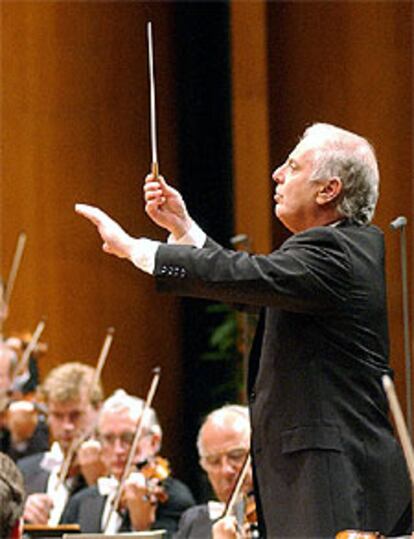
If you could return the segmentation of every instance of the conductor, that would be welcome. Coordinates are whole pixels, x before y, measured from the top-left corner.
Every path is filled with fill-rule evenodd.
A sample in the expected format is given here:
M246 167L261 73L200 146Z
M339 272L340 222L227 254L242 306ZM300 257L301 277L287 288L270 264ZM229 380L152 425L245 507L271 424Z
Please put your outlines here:
M388 362L388 336L383 233L371 223L378 198L379 174L374 150L367 140L349 131L327 124L315 124L308 128L285 162L273 172L275 215L293 234L280 248L267 255L254 255L224 249L207 236L191 218L179 193L161 177L147 176L144 188L147 215L170 233L168 244L152 241L146 238L134 239L102 211L86 205L77 205L77 211L96 225L102 237L104 251L130 260L140 269L154 275L159 291L256 306L260 309L260 318L250 357L248 386L252 431L251 447L256 499L261 536L270 538L303 537L332 537L342 529L376 530L387 536L402 535L411 529L410 486L404 460L387 415L387 402L380 383L382 375L391 373Z

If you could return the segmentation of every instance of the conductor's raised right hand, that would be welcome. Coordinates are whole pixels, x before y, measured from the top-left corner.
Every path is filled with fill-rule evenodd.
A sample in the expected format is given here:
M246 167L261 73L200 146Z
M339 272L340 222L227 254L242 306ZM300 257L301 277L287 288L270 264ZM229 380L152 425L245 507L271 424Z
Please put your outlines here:
M187 211L185 203L180 193L168 184L162 176L155 177L152 173L145 178L144 190L145 206L145 210L148 216L158 225L167 230L177 239L184 235L190 229L192 221Z

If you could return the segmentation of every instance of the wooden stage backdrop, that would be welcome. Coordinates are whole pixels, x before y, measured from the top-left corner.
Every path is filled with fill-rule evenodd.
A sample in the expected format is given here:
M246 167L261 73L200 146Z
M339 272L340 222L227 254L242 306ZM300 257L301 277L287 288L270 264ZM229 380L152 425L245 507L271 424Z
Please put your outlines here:
M160 155L162 172L169 178L178 177L176 88L175 73L180 60L175 53L175 2L30 2L10 1L1 3L1 104L0 273L7 276L18 234L22 229L28 234L27 247L16 284L6 331L33 330L42 315L48 316L45 335L50 351L40 366L42 374L62 362L72 360L95 362L108 326L116 327L114 343L102 378L108 393L119 386L141 396L146 392L154 365L162 365L163 377L155 403L165 429L166 453L179 461L186 427L182 402L184 392L179 299L157 295L151 278L136 271L130 264L102 254L95 230L72 210L76 202L93 203L108 211L133 234L165 238L144 215L141 185L150 163L148 116L147 57L145 27L148 19L154 22ZM403 340L399 232L390 231L389 222L401 213L408 218L409 278L413 280L413 158L412 107L413 101L412 2L255 2L229 2L232 70L232 90L235 233L249 233L257 251L266 252L286 234L273 218L271 170L281 162L307 124L314 121L328 121L367 135L377 148L382 174L381 200L375 222L385 230L388 260L391 356L400 397L404 405ZM176 468L184 472L185 462L177 462ZM195 449L184 447L184 454Z

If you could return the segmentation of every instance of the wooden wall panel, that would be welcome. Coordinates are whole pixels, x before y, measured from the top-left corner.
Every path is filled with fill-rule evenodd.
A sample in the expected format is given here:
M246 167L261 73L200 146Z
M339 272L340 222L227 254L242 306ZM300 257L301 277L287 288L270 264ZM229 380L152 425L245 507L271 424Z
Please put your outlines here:
M404 405L405 397L400 252L399 232L390 231L389 222L401 213L408 218L408 242L410 290L414 279L413 256L414 183L413 174L413 49L413 4L407 1L387 2L341 2L268 2L232 3L233 88L235 181L236 203L236 221L239 232L243 229L267 232L271 215L274 246L279 245L288 233L273 217L271 171L286 158L307 125L317 121L330 122L360 133L372 141L377 150L381 171L381 195L375 221L384 231L387 250L388 299L390 316L391 360L396 372L397 387ZM256 198L268 193L267 213L248 210L257 207ZM264 62L260 42L267 35L267 58ZM262 133L267 122L269 126L269 141ZM268 118L263 119L262 111L267 111ZM263 91L263 84L268 81L267 91ZM267 187L257 185L267 180Z
M384 231L388 254L387 265L391 347L391 362L396 371L397 385L404 404L403 334L399 253L399 240L389 227L390 221L399 214L405 214L409 221L409 252L411 256L413 223L412 114L412 4L407 2L317 2L313 3L283 3L270 6L268 18L270 85L273 89L271 109L274 120L272 127L272 148L278 162L282 159L293 139L306 125L315 121L327 121L361 133L372 141L377 150L382 175L381 196L375 221Z
M412 3L408 2L280 2L233 5L233 12L242 13L247 23L244 36L237 24L237 18L233 17L233 48L237 47L237 57L245 59L244 69L247 89L251 87L251 79L256 80L257 63L261 63L260 49L251 47L251 35L260 36L267 35L268 45L267 66L263 66L261 83L268 80L268 103L270 135L270 166L266 175L243 177L244 184L240 189L236 180L236 192L250 202L257 193L257 183L268 179L268 193L272 191L271 170L282 162L306 126L316 121L330 122L358 132L369 138L376 146L382 174L381 197L375 221L384 230L388 254L387 265L391 345L391 360L397 374L397 385L404 403L403 340L399 235L389 229L389 222L402 213L408 217L408 247L411 286L414 274L412 253L413 231L413 143L412 120L413 88L412 65ZM255 152L257 124L264 125L252 100L235 101L242 109L239 116L244 122L235 128L235 155L242 155L244 162L235 160L235 164L248 169L251 158L258 158L257 171L268 164L268 156ZM246 225L251 228L267 230L267 219L262 213L251 212L250 217L255 223ZM278 245L286 236L286 232L278 221L273 221L273 244ZM245 140L252 136L251 153L240 142L240 132L244 133ZM273 202L269 196L268 215L273 215ZM263 19L260 10L266 4L267 16ZM261 103L261 110L266 109L266 103ZM260 142L265 146L267 141L263 137ZM235 74L235 90L239 83ZM261 98L266 100L266 92L262 92Z
M152 366L161 365L163 369L162 381L155 403L166 431L166 443L171 453L177 452L183 424L175 419L182 416L180 391L182 382L178 301L174 298L157 295L151 278L140 273L127 263L103 254L94 228L73 212L76 201L93 203L105 209L134 234L164 237L144 215L141 188L143 178L149 169L150 155L149 146L146 20L153 20L159 113L159 141L162 170L169 177L176 176L174 80L173 16L169 6L150 2L6 2L1 5L2 41L2 98L1 239L1 274L7 276L18 232L25 229L28 236L27 247L18 277L5 332L33 329L42 315L48 316L45 339L49 344L49 352L40 365L42 376L52 367L70 359L95 363L108 326L114 326L116 331L113 346L102 378L108 393L119 386L143 397L150 382Z
M164 237L143 215L140 185L149 165L148 106L145 24L150 17L154 22L157 77L161 171L170 178L177 176L173 3L143 2L2 2L1 7L1 128L2 142L0 199L0 272L7 275L18 232L23 228L29 236L6 330L33 329L42 313L49 317L45 336L51 350L41 367L42 373L64 360L79 359L94 363L108 325L115 325L117 332L104 380L108 391L120 386L142 395L150 380L149 366L159 363L165 368L156 406L166 427L167 448L174 454L184 428L181 401L180 325L177 299L156 295L151 278L138 273L131 265L102 254L93 228L72 212L75 201L95 202L121 221L131 233ZM414 204L412 132L412 2L232 2L232 56L236 231L252 234L256 250L264 251L281 241L285 233L273 218L271 171L286 156L307 124L321 120L338 124L370 137L377 149L382 171L382 195L375 221L385 230L388 253L389 298L393 360L399 392L403 395L403 346L398 235L389 230L389 221L401 213L407 215L411 285L414 273L412 259Z
M251 3L232 3L231 8L231 16L232 88L233 148L233 163L234 207L235 233L247 234L250 239L252 249L256 252L266 253L271 249L274 218L269 209L273 189L268 179L271 167L269 141L269 108L267 64L268 60L266 19L267 15L266 3L262 1Z

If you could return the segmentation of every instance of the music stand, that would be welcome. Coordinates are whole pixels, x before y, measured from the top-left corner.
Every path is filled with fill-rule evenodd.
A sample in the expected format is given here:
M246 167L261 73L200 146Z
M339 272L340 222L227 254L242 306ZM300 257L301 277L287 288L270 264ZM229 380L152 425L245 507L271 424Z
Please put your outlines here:
M99 533L90 533L80 534L76 535L76 539L134 539L161 539L165 537L166 530L153 530L149 531L131 532L106 535ZM63 535L62 539L75 539L72 535Z
M72 537L72 534L79 534L80 528L78 524L67 524L54 526L42 525L25 524L23 528L23 536L28 539L44 539L61 538L65 535L67 537Z

